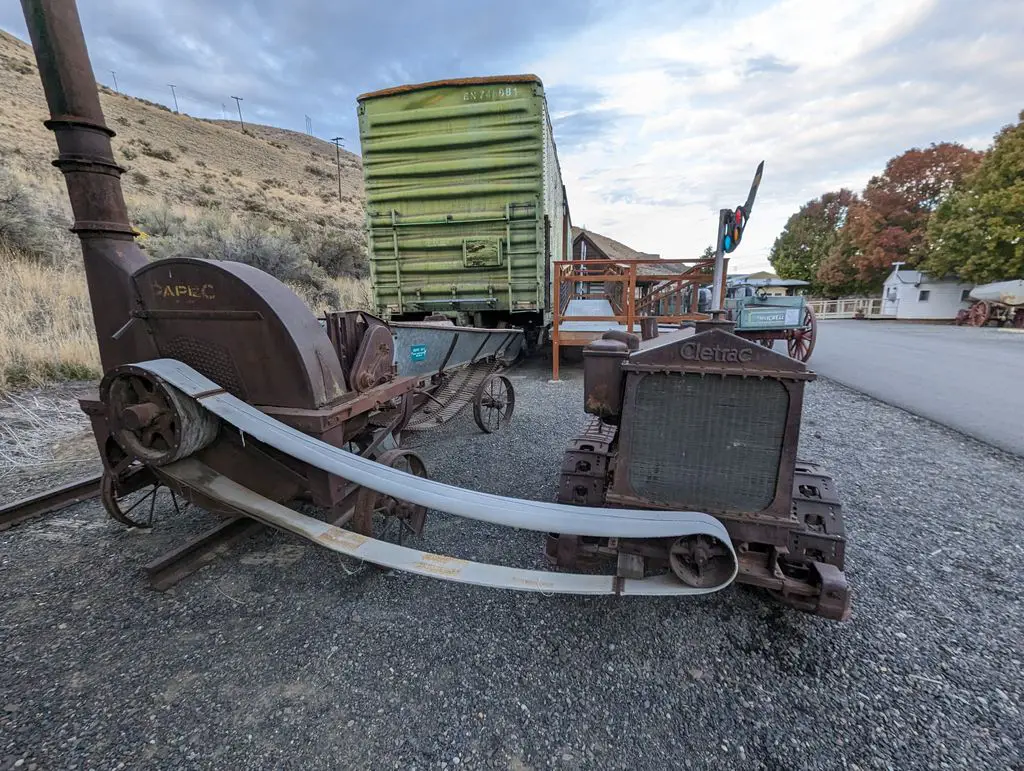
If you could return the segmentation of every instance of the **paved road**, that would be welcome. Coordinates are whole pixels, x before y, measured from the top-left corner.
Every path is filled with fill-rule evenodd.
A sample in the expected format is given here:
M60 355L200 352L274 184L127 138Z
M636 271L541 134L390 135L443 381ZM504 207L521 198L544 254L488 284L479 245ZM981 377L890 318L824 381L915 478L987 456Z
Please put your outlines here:
M816 372L856 390L1024 457L1024 334L998 330L947 326L915 325L860 321L820 321L819 336L810 364Z

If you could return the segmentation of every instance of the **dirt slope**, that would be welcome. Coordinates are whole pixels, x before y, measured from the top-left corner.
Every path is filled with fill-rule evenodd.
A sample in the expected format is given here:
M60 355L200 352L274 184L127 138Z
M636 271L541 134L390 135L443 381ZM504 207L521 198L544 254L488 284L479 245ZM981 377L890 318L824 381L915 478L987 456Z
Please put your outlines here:
M116 159L130 171L122 177L129 205L137 207L167 202L186 213L201 213L204 209L261 214L278 223L313 220L361 230L363 215L362 172L358 155L342 151L342 197L339 203L335 151L331 143L284 129L253 125L243 134L237 124L198 119L101 87L101 101L107 124L118 133L113 142ZM62 187L59 172L49 164L56 152L53 136L42 124L48 115L32 50L27 44L0 29L0 163L45 189Z

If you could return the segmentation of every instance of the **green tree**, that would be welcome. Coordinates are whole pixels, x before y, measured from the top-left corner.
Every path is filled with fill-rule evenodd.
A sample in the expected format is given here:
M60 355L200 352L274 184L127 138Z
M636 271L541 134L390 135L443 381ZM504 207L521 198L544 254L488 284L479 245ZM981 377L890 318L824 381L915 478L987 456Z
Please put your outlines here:
M775 241L769 255L769 261L780 278L805 280L811 282L810 292L814 295L824 289L818 277L820 268L832 252L837 242L839 231L845 223L850 205L856 200L856 195L845 188L837 192L830 192L808 202L789 218L782 232Z
M997 134L992 147L975 173L966 180L962 188L956 191L937 208L927 231L929 252L921 267L934 275L955 274L968 281L983 283L1024 277L1024 110L1016 123L1006 126Z

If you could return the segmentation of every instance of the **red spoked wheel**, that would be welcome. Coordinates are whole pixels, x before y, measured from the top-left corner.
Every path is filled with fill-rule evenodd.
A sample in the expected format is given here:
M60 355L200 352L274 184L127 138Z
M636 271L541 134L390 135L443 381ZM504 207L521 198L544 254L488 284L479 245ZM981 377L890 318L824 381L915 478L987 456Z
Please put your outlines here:
M1024 308L1019 308L1015 310L1012 321L1012 326L1017 329L1024 329Z
M967 322L970 326L981 327L987 324L991 315L991 308L989 303L985 301L978 301L969 309Z
M787 337L787 349L790 357L802 362L808 361L814 349L816 338L816 317L810 306L805 305L804 310L803 324L801 328L788 331Z

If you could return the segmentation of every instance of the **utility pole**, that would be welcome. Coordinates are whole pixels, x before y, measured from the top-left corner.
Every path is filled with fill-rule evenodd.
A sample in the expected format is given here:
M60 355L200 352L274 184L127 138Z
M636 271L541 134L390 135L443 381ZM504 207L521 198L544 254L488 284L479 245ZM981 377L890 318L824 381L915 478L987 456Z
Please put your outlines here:
M311 136L313 135L312 124L312 119L307 114L305 117L306 133Z
M236 101L236 105L238 109L239 119L240 124L243 131L245 130L240 103L242 100L242 98L235 96L230 97Z
M112 70L110 71L113 77L114 85L114 89L116 93L119 93L119 90L116 77L116 72Z
M342 196L341 177L340 154L340 144L343 140L343 137L336 137L331 140L335 145L336 149L337 175L338 181L338 194L339 202L341 202Z
M174 100L175 113L179 113L178 105L176 97L175 86L174 84L168 84L172 92L172 96Z

